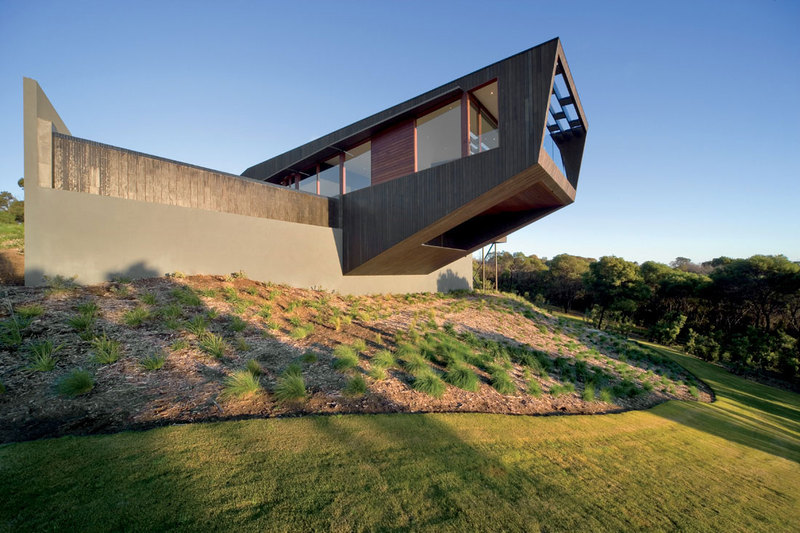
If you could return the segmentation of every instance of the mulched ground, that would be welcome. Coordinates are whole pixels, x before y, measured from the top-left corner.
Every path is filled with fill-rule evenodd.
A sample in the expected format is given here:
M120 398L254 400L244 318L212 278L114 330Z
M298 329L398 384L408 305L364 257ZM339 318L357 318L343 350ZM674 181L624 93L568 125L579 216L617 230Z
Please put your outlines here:
M444 325L513 346L525 345L548 353L551 357L582 358L614 375L632 344L588 327L559 320L519 299L503 295L465 293L454 297L432 294L394 296L346 297L334 293L291 288L226 276L192 276L109 283L90 287L3 288L1 315L7 320L14 309L39 303L44 311L25 328L23 344L0 350L0 381L6 390L0 397L0 443L63 435L118 431L166 424L252 417L294 416L312 414L414 412L476 412L539 415L562 414L593 414L646 408L670 399L694 400L686 383L692 377L645 362L625 362L640 382L651 381L655 386L651 392L609 402L581 400L581 391L553 398L547 391L559 382L555 374L538 378L544 392L539 398L528 394L524 367L510 364L509 372L518 392L504 396L490 386L488 374L476 368L482 383L477 393L451 387L438 399L412 389L413 377L400 368L389 369L387 379L378 381L366 376L372 355L380 349L396 349L396 334L440 330ZM94 362L90 335L81 335L67 322L78 314L78 305L94 301L99 309L92 335L104 334L122 343L122 358L105 366ZM339 373L332 368L333 350L338 344L351 344L359 338L367 343L356 372L365 375L368 393L353 398L342 392L353 373ZM308 395L304 401L279 403L271 392L284 369L310 351L316 355L316 362L301 364ZM263 367L262 392L244 399L223 400L224 378L244 367L251 358ZM215 358L202 351L198 336L186 330L186 320L199 315L210 317L208 329L226 340L225 357ZM45 338L60 348L56 368L48 373L30 370L25 345ZM73 398L59 396L55 385L76 367L91 371L96 385L90 393ZM162 310L176 302L175 290L188 287L202 295L199 306L183 305L178 324L165 322ZM138 307L145 308L151 317L137 327L125 324L126 312ZM166 354L166 363L160 370L145 370L140 362L153 354ZM313 324L313 332L305 338L292 338L298 324ZM712 401L711 391L699 383L699 401ZM670 386L663 385L652 372L665 374ZM245 329L237 331L236 320L245 320Z

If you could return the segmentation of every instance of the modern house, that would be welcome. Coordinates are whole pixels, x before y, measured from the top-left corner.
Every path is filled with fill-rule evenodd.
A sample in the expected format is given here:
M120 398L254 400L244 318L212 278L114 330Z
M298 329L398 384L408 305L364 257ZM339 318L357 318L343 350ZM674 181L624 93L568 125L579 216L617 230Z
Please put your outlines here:
M45 276L77 276L80 282L96 282L120 275L136 277L160 275L166 272L221 273L242 270L255 279L355 293L447 290L472 286L470 253L574 201L587 129L586 119L559 40L555 39L470 74L299 147L255 165L237 176L83 140L72 136L35 81L25 81L26 284L41 284Z

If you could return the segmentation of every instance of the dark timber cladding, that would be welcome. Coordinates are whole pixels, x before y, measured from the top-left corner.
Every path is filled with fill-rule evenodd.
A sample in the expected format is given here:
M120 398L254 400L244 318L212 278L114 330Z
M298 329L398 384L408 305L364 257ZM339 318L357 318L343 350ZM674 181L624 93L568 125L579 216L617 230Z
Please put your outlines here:
M434 90L246 170L244 176L272 181L371 138L373 169L372 186L342 195L343 271L351 275L398 274L427 274L574 201L587 127L586 119L558 38L463 77ZM448 101L469 101L465 93L488 83L497 79L499 147L414 172L413 161L408 157L414 120ZM543 148L555 75L563 75L571 101L578 116L568 134L554 137L563 165L563 172Z
M53 174L52 188L155 203L225 212L235 214L322 226L330 226L338 200L304 193L199 167L60 134L53 133Z

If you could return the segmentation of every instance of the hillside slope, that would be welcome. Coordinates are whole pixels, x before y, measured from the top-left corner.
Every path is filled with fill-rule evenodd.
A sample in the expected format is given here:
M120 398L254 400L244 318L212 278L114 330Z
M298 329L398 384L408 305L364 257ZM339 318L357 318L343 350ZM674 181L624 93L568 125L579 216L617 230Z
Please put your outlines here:
M61 279L48 289L15 288L6 290L0 354L0 381L6 390L0 397L0 443L64 434L102 432L172 423L229 418L287 416L312 413L463 412L534 414L597 413L649 407L669 399L711 399L710 391L680 366L661 355L582 324L558 319L515 296L479 293L354 297L254 282L242 276L171 277L77 288ZM78 370L91 382L87 392L63 386Z

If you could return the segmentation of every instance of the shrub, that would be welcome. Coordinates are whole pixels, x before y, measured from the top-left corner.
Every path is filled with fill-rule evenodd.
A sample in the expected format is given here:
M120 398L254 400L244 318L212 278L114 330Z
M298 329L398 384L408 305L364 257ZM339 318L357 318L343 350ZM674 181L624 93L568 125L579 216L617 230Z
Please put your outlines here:
M249 359L246 364L246 370L255 376L260 376L263 372L261 365L255 359Z
M56 359L54 355L62 346L54 347L50 339L29 344L27 348L28 355L31 360L31 364L27 367L31 370L45 372L55 369Z
M178 351L183 350L189 348L189 343L187 340L183 339L178 339L171 344L170 349L173 351Z
M366 382L362 375L357 375L349 380L344 389L344 393L349 396L359 396L365 394L367 390Z
M283 402L295 401L305 398L307 394L304 381L302 375L292 374L282 376L278 380L274 392L275 397L278 401Z
M223 338L218 335L211 333L207 333L201 337L200 344L201 349L210 355L218 359L224 357L227 346Z
M440 398L444 393L446 389L445 383L435 374L431 371L426 371L416 375L413 385L413 388L436 398Z
M334 350L334 357L333 365L334 369L341 371L349 370L358 366L359 359L357 355L351 347L340 343Z
M612 390L608 388L603 388L600 392L600 401L608 403L613 403L614 399L614 396Z
M226 378L224 382L224 389L221 395L224 398L242 398L254 395L261 389L259 379L250 372L246 370L241 370L233 373Z
M208 320L205 316L201 315L196 315L186 322L185 329L199 337L204 336L207 332Z
M366 347L366 343L363 339L358 339L354 340L351 346L357 352L362 352L366 350L367 346Z
M246 321L237 316L231 318L229 326L231 330L238 333L243 331L248 325Z
M31 303L18 306L15 310L15 313L24 319L28 319L33 318L39 316L44 312L44 307L40 304Z
M563 384L557 384L550 387L550 393L552 397L557 397L575 392L575 386L571 383L565 383Z
M202 302L199 296L194 290L189 287L180 287L172 290L171 293L173 298L179 303L184 306L196 307L202 305Z
M149 305L154 305L157 303L157 299L155 293L150 292L146 292L141 295L140 299L144 304Z
M162 353L155 353L141 360L140 365L146 370L158 370L162 368L166 361L166 355Z
M416 375L430 371L430 367L426 359L424 359L419 353L413 352L407 355L402 359L404 368L411 374Z
M631 398L636 396L642 391L632 381L628 379L624 379L622 382L614 386L612 390L615 397L619 398L622 397L626 397Z
M144 323L148 319L150 318L150 312L147 308L139 306L124 313L123 317L123 321L129 326L133 327L137 327Z
M57 385L58 393L64 396L75 397L90 392L94 386L94 381L88 371L75 369L60 380Z
M478 390L479 386L477 375L469 368L460 364L453 364L448 367L444 376L444 380L454 386L465 390L474 392Z
M699 393L697 387L693 385L692 385L688 387L689 393L696 399L700 398L699 397Z
M591 402L595 401L595 386L591 383L587 383L584 388L582 395L582 399L587 402Z
M102 337L95 337L91 342L94 353L94 360L101 364L110 364L116 362L121 356L121 344L117 341L110 338L104 333Z
M302 362L310 364L313 363L317 362L318 358L317 354L316 353L312 351L308 351L303 354L302 359L301 357Z
M313 332L314 328L313 324L304 324L293 329L290 333L290 337L297 340L303 339L310 335Z
M371 359L370 362L373 367L382 368L388 368L396 366L396 361L393 354L387 350L382 350L375 353Z
M528 382L527 393L535 397L540 397L542 393L541 386L537 379L532 379Z
M503 369L499 367L490 367L491 384L500 394L507 395L512 394L516 392L516 387L507 372Z

